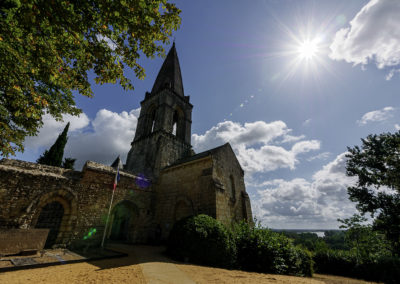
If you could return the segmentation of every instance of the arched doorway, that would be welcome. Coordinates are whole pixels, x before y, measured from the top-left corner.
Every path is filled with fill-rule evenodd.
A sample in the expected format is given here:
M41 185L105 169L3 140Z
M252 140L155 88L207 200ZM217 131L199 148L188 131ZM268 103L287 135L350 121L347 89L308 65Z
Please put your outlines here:
M59 231L60 227L64 214L64 208L62 204L56 201L54 201L45 205L42 209L38 218L35 228L45 228L50 229L48 236L46 241L45 248L49 248L55 244Z
M132 202L128 201L122 201L114 207L111 217L111 230L109 234L109 239L116 241L131 241L131 237L133 228L134 221L138 214L136 206Z

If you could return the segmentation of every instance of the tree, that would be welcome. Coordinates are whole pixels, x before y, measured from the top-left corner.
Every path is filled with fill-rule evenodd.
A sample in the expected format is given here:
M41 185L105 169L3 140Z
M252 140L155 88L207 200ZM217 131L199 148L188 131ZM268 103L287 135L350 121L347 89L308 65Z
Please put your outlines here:
M63 131L58 137L54 144L52 145L50 149L45 151L42 156L41 156L37 159L37 163L42 164L53 166L61 167L62 165L62 161L64 153L64 149L68 139L67 134L69 127L70 123L68 122ZM71 164L71 162L67 162L67 166Z
M145 75L144 70L137 61L141 53L149 58L166 54L161 44L168 43L173 31L180 26L179 9L167 0L123 0L119 1L105 0L59 0L55 1L43 0L2 0L0 5L0 155L7 156L23 149L23 140L28 135L35 135L42 124L42 115L48 113L60 121L63 113L77 115L82 111L75 106L74 91L90 98L93 94L88 77L88 71L93 70L96 83L119 83L126 91L134 88L127 76L125 66L132 68L137 78L143 79Z
M72 158L65 158L63 162L62 163L61 167L67 169L72 169L73 171L74 167L74 166L76 159Z
M375 218L373 222L373 229L383 232L392 246L392 252L395 256L400 254L400 131L394 134L388 133L377 135L369 135L366 139L362 139L362 147L355 146L352 148L348 147L349 152L346 156L348 159L346 167L348 176L354 176L358 178L357 183L353 186L348 188L348 192L351 201L357 202L357 208L362 214L369 213Z
M378 256L387 254L388 250L386 249L388 248L387 244L380 234L373 230L371 224L364 224L369 220L363 216L357 215L359 214L355 214L351 217L346 219L339 219L337 220L343 224L339 227L346 230L345 234L347 243L351 249L355 251L357 263L373 260Z

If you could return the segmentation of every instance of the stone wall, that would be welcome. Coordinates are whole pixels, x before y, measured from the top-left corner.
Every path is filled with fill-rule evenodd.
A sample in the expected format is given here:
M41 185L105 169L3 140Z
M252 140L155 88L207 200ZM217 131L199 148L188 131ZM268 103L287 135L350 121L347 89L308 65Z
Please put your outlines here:
M69 244L75 240L90 239L101 239L110 202L115 172L114 168L88 161L81 172L15 160L3 159L0 163L0 228L34 228L37 224L39 215L44 207L51 202L57 202L61 204L64 212L57 237L57 243ZM121 179L116 190L113 204L113 208L123 201L129 203L134 210L135 218L131 218L130 226L133 230L128 237L131 242L145 242L152 235L152 222L151 202L153 194L151 186L143 187L137 186L137 177L128 173L120 172Z
M245 189L244 178L244 173L236 157L229 144L223 146L212 150L208 153L202 154L197 158L168 167L161 171L158 182L154 186L156 193L156 217L155 222L161 226L164 239L167 236L173 224L181 218L192 215L202 214L206 214L215 218L230 227L233 223L244 220L252 222L252 217L250 201Z
M244 173L230 145L226 144L212 154L213 158L213 180L218 190L216 190L216 219L229 226L236 222L244 220L252 222L252 217L250 201L245 189L244 177Z
M161 226L163 239L167 236L172 227L175 222L184 217L191 215L202 214L206 214L215 218L215 190L212 178L212 160L210 156L208 157L168 168L162 171L155 187L156 191L156 203L157 205L155 222Z

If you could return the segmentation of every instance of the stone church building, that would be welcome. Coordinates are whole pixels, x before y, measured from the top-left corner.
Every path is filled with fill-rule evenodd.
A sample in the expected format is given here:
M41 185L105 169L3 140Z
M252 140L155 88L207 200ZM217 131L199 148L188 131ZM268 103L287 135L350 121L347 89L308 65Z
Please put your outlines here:
M229 143L195 155L191 145L191 116L193 107L189 96L185 96L175 43L170 50L159 72L151 92L146 92L141 108L135 135L128 154L126 163L120 171L120 179L115 193L107 235L107 239L131 242L150 242L157 237L166 238L174 223L183 217L199 214L206 214L215 218L228 226L241 220L253 221L249 197L245 190L244 173ZM0 228L50 228L46 246L57 244L69 245L78 240L100 240L104 231L116 170L116 162L111 167L88 160L81 171L77 171L16 160L4 159L0 161Z

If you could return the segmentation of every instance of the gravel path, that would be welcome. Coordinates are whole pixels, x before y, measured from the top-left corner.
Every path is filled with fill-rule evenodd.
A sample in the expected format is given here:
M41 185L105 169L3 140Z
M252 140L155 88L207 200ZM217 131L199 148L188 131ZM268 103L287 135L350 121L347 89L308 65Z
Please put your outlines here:
M190 284L197 283L201 284L224 283L229 284L274 283L335 284L346 283L351 284L372 283L354 279L324 275L316 275L312 278L308 278L278 275L245 272L236 270L228 270L174 262L162 255L163 247L139 246L133 246L118 244L113 244L110 248L123 252L128 253L128 257L109 259L73 264L68 264L43 268L31 269L9 272L0 273L0 284L5 283L9 284L18 283L54 283L58 284L69 283L121 283L128 284L132 283L137 284L147 283L152 284Z

